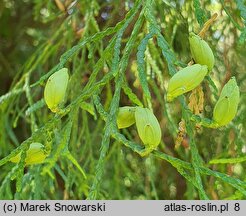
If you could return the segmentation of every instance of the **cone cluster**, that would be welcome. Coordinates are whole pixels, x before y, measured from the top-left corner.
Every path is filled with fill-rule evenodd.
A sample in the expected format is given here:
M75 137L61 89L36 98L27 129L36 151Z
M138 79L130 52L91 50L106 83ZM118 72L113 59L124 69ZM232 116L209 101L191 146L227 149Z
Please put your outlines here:
M143 143L145 147L145 148L149 150L149 152L155 149L159 144L161 140L161 129L158 121L152 111L147 108L137 107L132 107L126 106L124 107L120 107L119 110L117 117L117 125L119 129L128 127L136 123L137 131L139 136Z
M211 72L215 62L214 57L212 50L206 41L202 39L197 35L193 33L190 33L189 38L190 48L193 60L194 60L195 64L184 68L179 71L170 79L167 91L167 101L171 101L175 98L183 94L192 90L198 86L203 80L206 75ZM235 116L237 111L239 100L239 89L235 77L232 77L228 82L223 88L219 99L217 102L213 111L213 122L216 127L220 127L228 124Z

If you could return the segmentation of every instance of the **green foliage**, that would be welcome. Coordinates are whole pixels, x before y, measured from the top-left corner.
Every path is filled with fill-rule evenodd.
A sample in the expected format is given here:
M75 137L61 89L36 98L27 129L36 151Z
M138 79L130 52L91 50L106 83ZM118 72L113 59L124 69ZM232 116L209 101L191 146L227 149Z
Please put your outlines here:
M93 0L78 1L60 0L60 6L55 1L23 1L4 1L0 3L0 40L5 42L0 44L0 78L2 82L0 101L0 199L244 199L246 195L245 151L246 125L245 46L245 6L242 0L213 2L209 1L164 1L160 0L132 1L107 1ZM193 30L197 35L211 14L216 13L221 14L207 31L204 38L210 45L215 57L215 66L201 84L204 101L200 115L194 112L190 106L193 92L182 95L169 104L166 99L168 82L177 71L187 66L191 59L187 34ZM146 107L154 112L160 124L162 136L160 145L146 157L141 157L145 150L135 125L119 130L116 123L118 110L123 106L134 106ZM240 100L236 117L231 123L218 129L210 128L214 106L224 85L233 75L236 79L240 90ZM52 113L44 103L44 87L49 77L64 67L68 68L70 76L64 102L57 113ZM43 143L47 157L43 163L25 166L26 155L31 143ZM18 164L11 163L10 159L20 154L20 160Z
M145 51L147 47L148 40L152 38L154 34L150 33L145 36L145 37L141 42L138 48L137 56L138 70L138 74L141 85L143 89L144 95L150 100L151 97L149 88L148 87L147 76L145 70L145 63L144 59Z
M241 31L241 34L239 38L239 44L243 44L245 43L246 35L246 6L243 0L238 0L234 1L236 2L237 9L240 11L240 15L243 20L244 26L245 27L243 27L237 23L233 17L230 13L225 4L224 0L221 0L222 5L229 18L236 28Z
M193 0L193 5L195 10L195 14L198 22L200 25L201 26L203 26L206 20L206 17L205 12L202 8L200 1L201 0Z
M246 8L245 1L243 4L243 0L236 0L236 2L238 10L240 10L240 14L242 18L244 21L244 29L243 27L242 32L239 38L240 45L241 44L243 44L245 42L246 38Z

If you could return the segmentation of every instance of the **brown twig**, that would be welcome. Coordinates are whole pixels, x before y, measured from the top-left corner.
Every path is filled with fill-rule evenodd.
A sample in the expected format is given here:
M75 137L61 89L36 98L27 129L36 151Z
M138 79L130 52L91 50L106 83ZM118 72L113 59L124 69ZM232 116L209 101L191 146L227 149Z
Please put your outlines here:
M62 12L66 11L66 9L62 2L59 0L55 0L55 2L57 6Z
M205 34L208 30L217 17L219 15L217 13L213 14L213 15L204 25L202 29L199 33L198 35L202 38L204 38Z

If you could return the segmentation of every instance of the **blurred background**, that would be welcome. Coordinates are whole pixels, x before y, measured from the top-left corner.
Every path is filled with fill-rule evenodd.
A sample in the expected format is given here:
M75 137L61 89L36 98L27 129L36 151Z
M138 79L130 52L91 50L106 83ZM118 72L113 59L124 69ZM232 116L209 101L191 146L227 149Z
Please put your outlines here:
M125 18L126 14L134 8L138 1L98 0L17 0L1 0L0 5L0 159L3 159L30 137L35 141L43 143L50 153L44 164L28 166L23 169L10 161L0 165L0 199L86 199L92 192L92 184L96 187L96 198L101 199L200 199L197 190L194 186L194 174L191 169L182 175L182 170L174 167L169 161L159 159L152 155L142 158L117 140L111 139L106 157L100 162L101 146L105 130L105 124L95 107L91 96L80 103L73 113L57 120L46 106L43 99L43 91L47 73L58 64L62 55L73 47L99 32L116 25ZM214 14L218 15L207 31L204 38L212 49L215 56L215 65L209 77L201 84L204 94L204 102L202 106L202 117L212 118L212 111L221 90L230 77L235 76L240 89L241 96L237 116L228 126L218 129L210 129L199 126L193 128L194 140L204 167L226 174L235 179L245 181L246 123L246 63L245 41L246 35L246 6L244 0L206 0L202 1L194 0L156 0L151 2L153 17L174 56L173 64L177 70L186 66L191 59L188 37L191 31L198 34L207 20ZM162 141L158 149L163 153L187 162L191 162L190 139L186 134L182 119L181 105L177 99L172 104L165 101L166 89L170 78L168 60L162 54L154 36L149 42L145 54L145 68L151 94L151 106L160 123L162 130ZM69 69L70 79L65 106L75 101L88 83L92 86L110 71L113 59L113 46L109 45L113 40L118 30L112 30L112 34L105 34L99 39L92 40L68 58L64 66ZM143 38L149 33L150 24L144 17L129 56L124 81L129 89L121 91L120 106L149 105L139 81L137 59L138 48ZM210 199L241 199L245 198L238 188L221 179L209 174L201 174L204 190ZM102 90L97 93L105 110L109 110L115 89L115 82L108 79ZM141 14L145 3L142 4L125 30L121 42L121 56L124 55L124 49ZM120 131L128 140L141 143L135 126ZM95 79L90 76L98 67L98 73ZM185 95L188 104L190 94ZM134 101L129 95L138 97ZM221 161L216 159L233 159ZM69 155L65 152L69 148ZM245 184L240 186L245 189ZM99 60L103 62L98 65Z

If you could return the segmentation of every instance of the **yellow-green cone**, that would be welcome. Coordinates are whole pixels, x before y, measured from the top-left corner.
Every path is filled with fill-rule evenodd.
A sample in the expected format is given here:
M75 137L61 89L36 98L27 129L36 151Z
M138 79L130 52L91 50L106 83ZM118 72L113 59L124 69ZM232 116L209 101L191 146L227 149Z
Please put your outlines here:
M45 153L44 148L44 146L40 143L32 143L26 153L25 164L28 165L34 164L38 164L43 162L47 156ZM18 163L20 161L21 157L21 152L14 157L9 160L14 163Z
M119 129L124 128L126 128L134 124L135 122L135 109L136 109L135 107L125 106L124 107L120 107L118 112L117 119L117 125Z
M158 121L154 114L148 109L146 108L137 107L135 112L135 116L137 129L139 136L147 149L154 150L159 144L161 140L161 129Z
M44 98L46 103L48 107L52 112L56 112L58 111L58 107L59 105L64 99L67 87L69 77L67 68L64 68L60 70L51 75L47 81L44 92Z
M215 61L213 53L210 47L207 43L207 42L202 39L197 35L193 33L190 33L189 38L191 54L192 54L192 57L196 63L203 65L207 65L209 73L212 69Z
M208 71L207 66L198 64L195 64L184 68L179 71L170 79L167 91L167 101L171 101L178 96L179 96L194 89L195 88L202 82Z
M237 110L239 102L240 93L239 92L239 88L237 84L236 80L233 76L225 85L222 90L219 98L214 108L213 113L213 120L217 123L218 127L226 125L235 117Z

